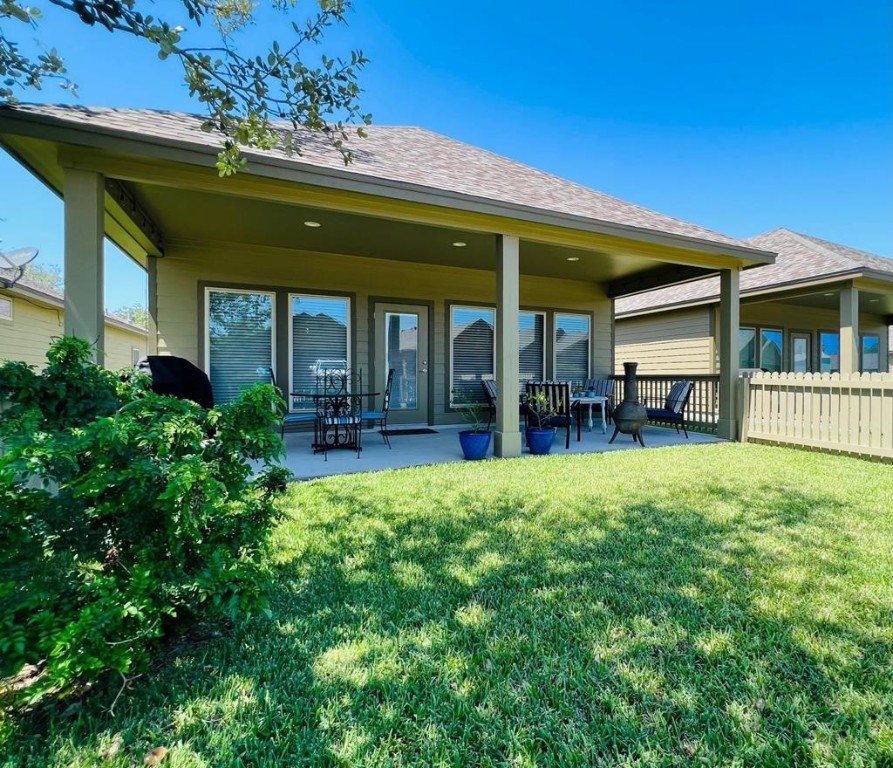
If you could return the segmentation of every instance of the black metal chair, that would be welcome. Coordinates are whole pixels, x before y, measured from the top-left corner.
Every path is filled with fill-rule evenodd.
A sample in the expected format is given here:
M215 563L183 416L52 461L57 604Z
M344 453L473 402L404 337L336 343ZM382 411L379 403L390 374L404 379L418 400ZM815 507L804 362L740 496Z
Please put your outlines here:
M362 420L371 422L378 421L380 433L389 449L391 448L387 426L387 422L393 381L395 373L395 369L391 368L388 372L381 411L364 411L361 415Z
M538 421L536 407L530 403L541 393L545 396L547 403L547 413L542 416L543 421L547 421L549 426L566 428L566 449L570 448L570 440L571 428L576 421L578 443L582 440L581 418L575 418L576 410L572 404L570 382L527 382L526 387L528 409L526 421L528 427L532 426L534 421Z
M321 376L320 405L318 420L318 442L315 452L323 452L326 462L329 448L346 448L355 449L359 459L362 449L362 413L361 408L362 374L343 369L326 369Z
M487 431L489 431L495 418L497 403L497 396L496 383L494 379L482 379L481 383L488 409L488 416ZM519 419L525 418L528 412L528 407L525 400L524 402L519 402Z
M674 383L661 408L648 408L646 402L646 412L648 420L673 424L678 434L680 425L688 440L685 418L685 411L693 389L693 382L686 380L682 380Z
M281 422L281 436L284 437L284 433L287 426L297 425L316 424L318 416L317 412L292 412L289 410L284 415ZM287 404L290 400L277 384L276 378L272 368L267 367L266 370L269 376L271 385L276 388Z

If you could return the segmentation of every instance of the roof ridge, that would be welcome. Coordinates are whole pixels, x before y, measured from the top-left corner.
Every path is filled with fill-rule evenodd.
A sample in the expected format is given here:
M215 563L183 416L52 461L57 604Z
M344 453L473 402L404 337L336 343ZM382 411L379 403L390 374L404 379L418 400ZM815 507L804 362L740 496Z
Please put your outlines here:
M849 264L857 267L861 267L865 265L854 260L827 247L826 243L830 244L830 241L824 241L805 234L786 229L785 231L805 245L820 248L822 252L836 261L843 261ZM848 245L843 247L849 248Z

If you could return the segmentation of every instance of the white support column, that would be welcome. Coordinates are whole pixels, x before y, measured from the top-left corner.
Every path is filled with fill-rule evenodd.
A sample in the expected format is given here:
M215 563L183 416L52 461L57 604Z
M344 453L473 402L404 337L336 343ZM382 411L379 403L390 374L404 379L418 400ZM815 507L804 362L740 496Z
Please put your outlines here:
M95 346L94 358L101 364L104 356L103 238L104 234L104 177L96 172L67 168L64 172L64 333L85 339Z
M719 436L731 440L737 439L737 410L738 396L737 391L739 372L739 352L738 345L740 318L739 295L740 270L736 269L721 270L720 285L719 363L720 371L719 394L719 416L717 431Z
M496 360L497 406L494 454L499 457L515 457L521 454L521 439L518 413L520 368L519 319L520 287L519 256L519 238L500 234L497 238L497 302L496 325Z
M839 295L840 313L839 342L839 370L841 374L850 374L859 372L859 290L851 285L841 288Z

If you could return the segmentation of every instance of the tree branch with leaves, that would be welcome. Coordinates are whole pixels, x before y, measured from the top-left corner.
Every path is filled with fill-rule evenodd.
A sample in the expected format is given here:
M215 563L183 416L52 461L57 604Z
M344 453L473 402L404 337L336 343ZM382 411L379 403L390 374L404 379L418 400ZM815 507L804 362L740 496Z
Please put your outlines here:
M180 63L191 96L205 108L204 131L219 131L223 137L217 167L222 176L233 174L245 165L242 149L275 149L300 154L301 146L295 132L302 128L322 133L349 163L353 156L347 143L353 135L361 137L372 116L361 111L358 75L368 62L361 50L353 50L345 57L331 57L323 53L311 61L314 49L333 25L345 23L351 0L317 0L314 12L301 23L290 20L290 35L284 44L274 40L263 51L247 53L239 49L240 32L254 23L258 5L252 0L179 0L173 7L181 7L183 19L162 19L144 12L151 0L43 0L49 6L75 15L85 24L119 34L128 34L155 46L161 60L174 59ZM43 16L40 8L15 0L0 0L0 103L16 103L20 91L41 89L46 80L55 80L72 93L76 90L60 54L54 48L28 54L12 38L11 29L36 31ZM215 45L191 44L205 21L214 25ZM297 0L265 0L276 10L290 17L297 5Z

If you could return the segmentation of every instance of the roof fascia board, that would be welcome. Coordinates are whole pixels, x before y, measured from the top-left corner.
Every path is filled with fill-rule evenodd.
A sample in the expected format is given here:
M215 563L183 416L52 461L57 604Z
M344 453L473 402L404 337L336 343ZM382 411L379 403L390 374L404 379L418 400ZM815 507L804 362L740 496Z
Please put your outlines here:
M297 161L246 153L250 167L242 173L333 189L420 203L570 229L680 249L731 257L745 267L774 263L775 253L742 245L728 244L555 212L402 182L391 181L339 169L329 169ZM213 147L153 137L130 137L109 129L97 127L90 130L64 124L53 118L10 112L0 112L0 131L12 130L48 140L169 160L214 169L216 153Z

